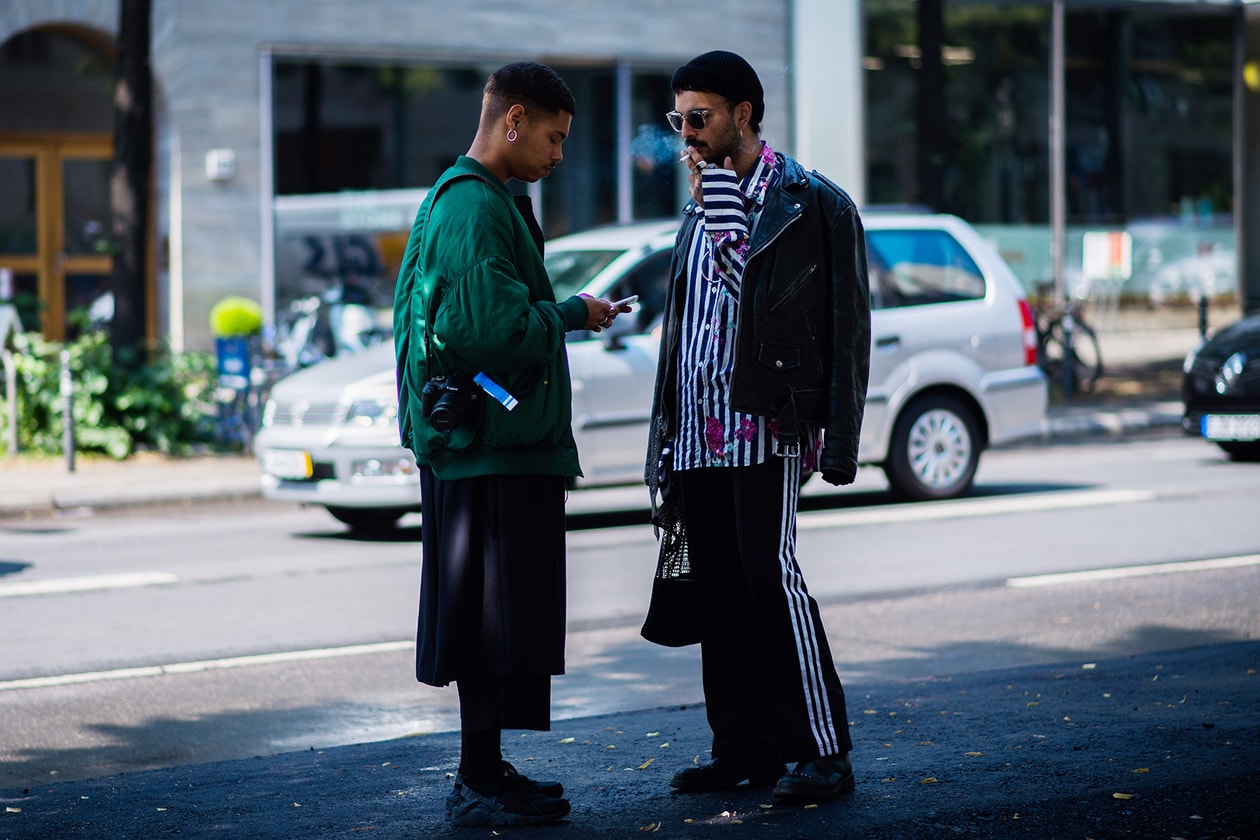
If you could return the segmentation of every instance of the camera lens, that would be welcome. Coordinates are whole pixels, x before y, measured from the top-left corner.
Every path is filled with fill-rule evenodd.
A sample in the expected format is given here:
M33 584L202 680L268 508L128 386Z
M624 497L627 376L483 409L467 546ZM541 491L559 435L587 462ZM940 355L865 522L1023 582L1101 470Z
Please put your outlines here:
M458 392L450 389L443 391L434 404L429 417L430 423L435 430L445 433L451 431L459 425L462 419L458 399Z

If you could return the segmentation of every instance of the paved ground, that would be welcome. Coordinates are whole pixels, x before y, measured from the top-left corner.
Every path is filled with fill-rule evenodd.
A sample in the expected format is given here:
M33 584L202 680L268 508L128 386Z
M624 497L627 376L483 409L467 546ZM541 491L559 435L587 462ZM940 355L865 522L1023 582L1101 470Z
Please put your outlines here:
M687 796L671 793L666 783L674 769L707 756L708 734L702 706L658 708L559 722L551 733L528 733L507 742L506 756L530 776L563 780L575 808L568 820L546 829L452 829L441 811L460 746L454 733L1 791L0 840L128 838L374 838L528 836L593 837L899 838L1260 838L1260 798L1255 784L1260 756L1260 642L1250 641L1109 661L1077 662L847 687L858 791L837 802L809 808L777 807L765 789ZM0 517L29 517L78 506L98 507L256 495L257 469L247 457L180 459L136 458L122 464L81 460L73 474L59 461L0 461ZM1179 425L1179 361L1198 338L1191 324L1116 330L1103 337L1109 376L1095 393L1066 400L1054 393L1044 432L1048 438L1126 433Z
M765 788L701 795L672 794L666 783L673 770L707 754L708 732L700 705L652 709L558 722L553 731L505 739L505 755L531 776L563 781L574 808L568 820L545 829L458 829L448 826L441 806L457 761L459 738L450 733L0 792L2 840L97 840L101 838L379 838L527 836L557 838L701 837L746 838L891 838L917 840L948 838L1260 838L1256 776L1260 743L1256 712L1260 705L1260 642L1250 641L1112 661L1078 662L848 687L857 791L836 802L805 808L776 806Z

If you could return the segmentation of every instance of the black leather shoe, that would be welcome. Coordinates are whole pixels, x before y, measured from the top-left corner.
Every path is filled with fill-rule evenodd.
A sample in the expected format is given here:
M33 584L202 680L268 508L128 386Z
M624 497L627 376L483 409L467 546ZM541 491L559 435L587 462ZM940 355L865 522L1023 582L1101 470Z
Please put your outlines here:
M781 777L777 782L772 793L775 798L786 801L815 802L833 799L856 788L850 759L848 753L798 763L795 768Z
M687 767L676 772L669 782L670 786L684 792L706 792L732 789L747 781L752 786L764 787L773 783L784 773L785 767L782 763L753 763L716 759L709 764Z

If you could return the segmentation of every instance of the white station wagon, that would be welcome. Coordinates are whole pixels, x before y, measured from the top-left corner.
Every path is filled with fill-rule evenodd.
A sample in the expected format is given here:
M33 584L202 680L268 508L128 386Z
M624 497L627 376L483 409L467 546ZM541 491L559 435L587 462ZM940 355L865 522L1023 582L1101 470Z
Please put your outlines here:
M871 370L859 455L862 464L881 466L898 497L920 500L952 498L968 492L984 448L1039 432L1048 399L1045 379L1036 364L1037 343L1033 321L1020 284L993 247L965 222L951 215L865 214L873 314ZM349 357L333 359L287 377L273 388L256 442L265 497L325 506L333 516L360 531L388 529L406 512L419 510L419 485L414 459L398 442L392 342ZM641 481L667 271L678 222L672 220L601 228L549 241L545 259L558 300L579 291L610 299L640 295L634 312L621 317L604 333L570 332L567 346L573 382L573 427L585 476L574 482L579 488Z

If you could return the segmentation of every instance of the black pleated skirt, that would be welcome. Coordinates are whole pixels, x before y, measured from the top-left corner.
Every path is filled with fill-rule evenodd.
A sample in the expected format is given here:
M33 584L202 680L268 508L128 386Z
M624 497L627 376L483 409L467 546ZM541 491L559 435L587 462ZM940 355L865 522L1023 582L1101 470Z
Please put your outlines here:
M493 679L519 686L541 684L549 693L549 677L563 673L566 614L565 569L564 482L563 477L499 475L444 481L421 468L423 558L417 644L416 678L429 685L442 686L462 679L482 683ZM538 708L537 702L521 702L522 708ZM542 727L517 724L513 728L546 728L547 720Z

